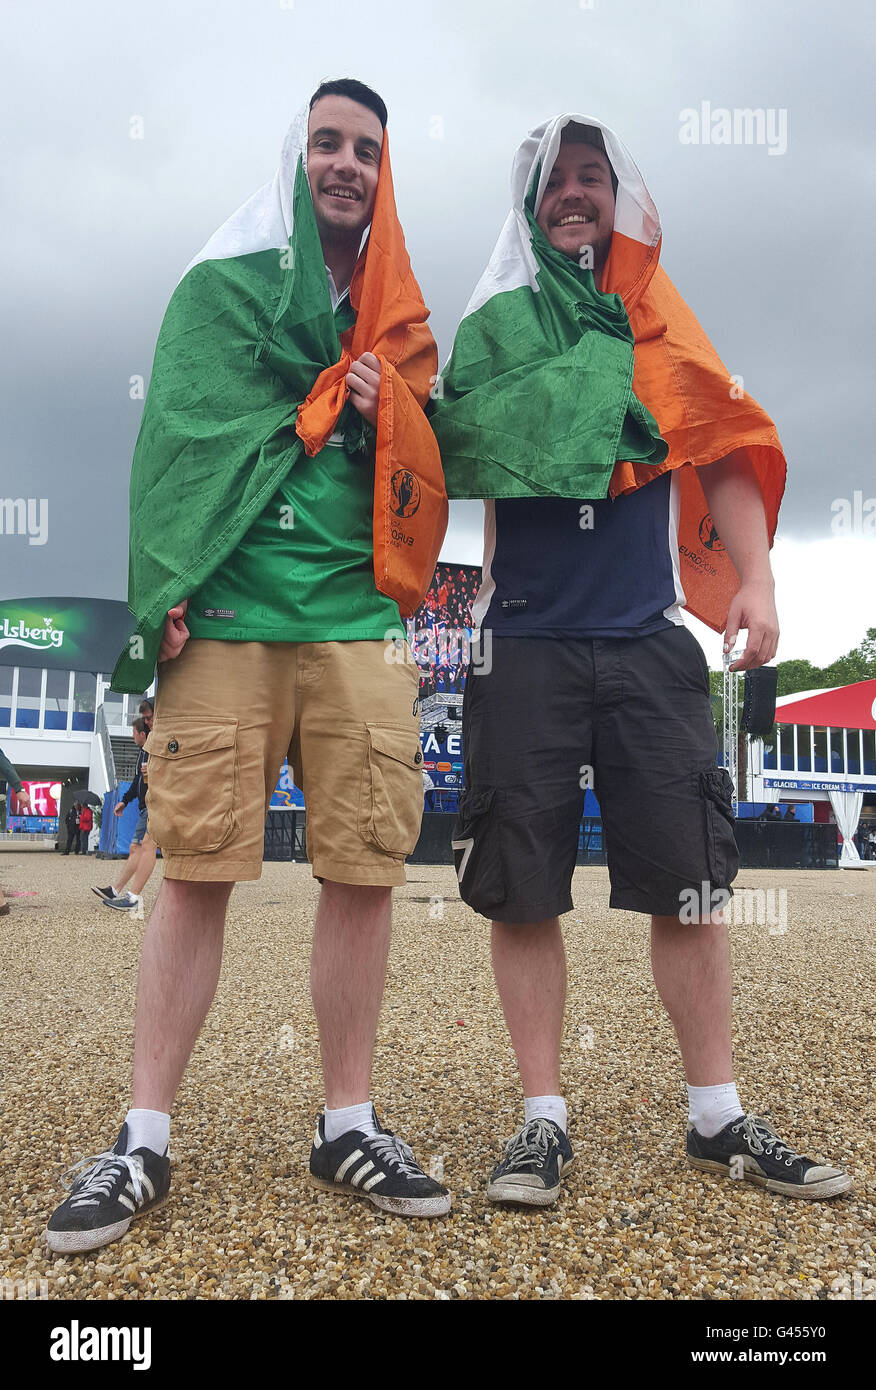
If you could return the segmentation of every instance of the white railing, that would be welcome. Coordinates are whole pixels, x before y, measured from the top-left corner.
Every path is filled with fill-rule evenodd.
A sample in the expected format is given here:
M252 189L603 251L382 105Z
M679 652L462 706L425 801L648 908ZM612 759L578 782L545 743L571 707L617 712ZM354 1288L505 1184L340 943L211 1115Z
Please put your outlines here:
M104 705L102 704L97 707L95 723L95 732L99 737L107 787L111 789L117 785L114 756L108 727L104 711Z

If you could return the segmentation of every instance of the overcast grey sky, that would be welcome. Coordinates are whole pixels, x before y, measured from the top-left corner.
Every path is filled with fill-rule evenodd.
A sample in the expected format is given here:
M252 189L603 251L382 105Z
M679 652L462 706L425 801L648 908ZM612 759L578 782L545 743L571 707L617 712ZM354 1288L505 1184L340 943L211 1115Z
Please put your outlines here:
M7 139L1 168L3 288L1 494L49 500L49 541L36 547L20 536L0 536L0 596L66 594L123 599L127 588L127 478L143 403L129 399L129 377L149 374L159 323L180 272L220 223L273 173L287 122L322 77L357 75L386 98L396 194L407 242L444 362L461 313L507 213L510 162L528 128L563 109L595 114L619 131L643 172L664 223L663 262L729 367L776 420L791 466L779 534L798 543L831 540L832 500L876 492L866 418L873 393L871 230L876 223L872 10L861 0L830 6L805 0L662 0L482 0L394 3L385 0L152 0L144 7L95 0L79 5L44 0L5 9L2 108ZM680 140L680 113L705 101L720 109L761 107L787 113L788 151L773 156L766 145L685 145ZM456 503L445 556L478 561L481 507ZM874 538L861 576L872 592ZM130 139L131 117L142 117L144 139Z

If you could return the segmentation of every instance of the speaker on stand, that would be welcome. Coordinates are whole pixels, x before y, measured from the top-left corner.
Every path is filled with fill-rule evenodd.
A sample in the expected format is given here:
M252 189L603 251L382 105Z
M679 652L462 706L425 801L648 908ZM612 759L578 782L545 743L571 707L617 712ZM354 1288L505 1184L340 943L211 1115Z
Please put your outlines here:
M744 672L744 686L743 705L740 724L740 730L756 738L762 738L769 734L775 721L776 707L777 677L777 667L764 666Z

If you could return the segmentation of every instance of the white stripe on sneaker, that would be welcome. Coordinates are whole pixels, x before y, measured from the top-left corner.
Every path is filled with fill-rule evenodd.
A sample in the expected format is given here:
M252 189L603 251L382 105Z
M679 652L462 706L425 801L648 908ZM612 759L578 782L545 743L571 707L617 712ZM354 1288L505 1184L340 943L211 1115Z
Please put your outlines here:
M141 1181L141 1185L147 1192L150 1200L153 1200L155 1196L155 1188L144 1171Z
M353 1185L358 1185L374 1167L374 1163L369 1159L355 1173L350 1180Z
M385 1174L381 1172L376 1172L373 1176L367 1179L362 1185L362 1191L369 1191L385 1178Z
M132 1213L136 1211L136 1204L128 1198L123 1192L118 1199L121 1204L130 1209Z
M349 1169L356 1162L364 1157L363 1153L360 1149L356 1149L343 1161L336 1172L334 1181L341 1182Z

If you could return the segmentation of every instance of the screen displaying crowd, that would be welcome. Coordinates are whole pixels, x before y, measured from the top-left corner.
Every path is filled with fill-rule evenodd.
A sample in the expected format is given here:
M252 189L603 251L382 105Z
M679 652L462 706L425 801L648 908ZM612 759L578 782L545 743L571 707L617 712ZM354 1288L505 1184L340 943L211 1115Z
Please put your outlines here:
M421 700L432 694L461 694L464 688L471 636L471 607L481 583L481 567L438 563L432 584L422 604L407 625L409 643L420 670L420 692Z

